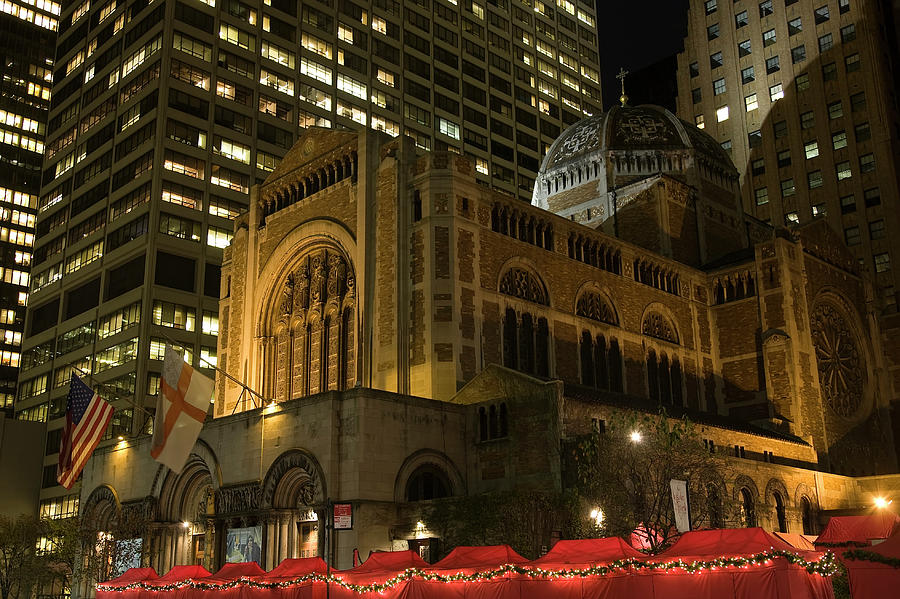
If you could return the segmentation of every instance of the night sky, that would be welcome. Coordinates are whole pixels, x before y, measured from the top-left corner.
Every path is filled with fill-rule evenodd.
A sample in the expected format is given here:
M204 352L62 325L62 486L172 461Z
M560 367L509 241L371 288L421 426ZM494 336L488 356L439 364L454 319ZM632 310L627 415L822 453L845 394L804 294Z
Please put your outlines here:
M597 0L597 25L599 33L599 49L602 71L604 109L608 109L618 99L618 84L615 75L621 67L633 72L681 50L686 29L688 0Z

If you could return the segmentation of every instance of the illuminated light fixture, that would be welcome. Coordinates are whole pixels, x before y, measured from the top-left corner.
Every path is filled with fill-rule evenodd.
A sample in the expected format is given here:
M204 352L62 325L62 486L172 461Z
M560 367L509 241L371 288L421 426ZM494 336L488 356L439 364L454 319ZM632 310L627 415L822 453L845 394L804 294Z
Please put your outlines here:
M182 524L182 526L186 529L190 527L190 523L187 521L183 521Z
M120 435L117 437L118 441L124 441L124 437L121 435Z
M874 506L879 509L883 509L887 508L891 503L892 505L892 500L887 499L883 496L879 496L874 498Z
M594 522L595 526L601 526L604 519L604 514L601 508L595 506L590 513L590 517Z
M631 432L630 436L630 440L635 443L640 443L642 439L642 434L638 431L636 430Z

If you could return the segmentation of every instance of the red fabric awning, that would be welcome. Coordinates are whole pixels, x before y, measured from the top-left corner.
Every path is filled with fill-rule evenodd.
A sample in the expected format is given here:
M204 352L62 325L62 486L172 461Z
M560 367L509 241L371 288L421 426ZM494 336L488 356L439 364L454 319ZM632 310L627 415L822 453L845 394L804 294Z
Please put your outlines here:
M718 557L730 557L747 556L772 549L788 551L798 553L807 553L794 547L761 528L754 528L697 530L685 533L667 550L654 558L663 561L672 558L684 558L707 559Z
M608 538L558 541L547 554L535 560L531 564L545 569L556 568L588 567L597 564L609 563L618 560L630 558L645 558L643 554L619 537Z
M773 532L774 535L795 548L807 551L816 551L816 547L810 539L803 535L798 533L793 533Z
M189 579L204 578L212 574L202 566L196 565L181 565L175 566L166 573L154 580L148 580L146 583L152 586L165 586L177 582Z
M427 568L429 571L452 572L468 572L490 570L506 564L523 564L529 561L517 553L508 545L498 545L496 546L472 547L466 546L456 547L443 559Z
M117 586L126 585L135 582L155 579L159 577L155 570L152 568L130 568L118 577L100 584L106 585Z
M831 518L823 531L816 540L815 544L823 548L847 545L870 545L873 539L885 539L891 536L894 531L900 528L900 517L890 512L881 511L873 514L858 516L836 516Z
M239 563L228 563L224 565L215 573L204 579L203 582L210 582L215 583L221 581L227 581L246 576L262 576L267 573L255 562L243 562Z
M327 565L321 557L312 557L308 558L289 558L284 560L275 568L265 575L265 579L276 579L281 578L288 579L302 576L313 573L319 573L324 574L327 569Z
M875 561L860 559L844 559L842 550L842 561L848 570L851 594L854 599L881 599L895 595L900 587L900 569ZM861 549L887 558L900 559L900 531L883 542L871 547L866 547ZM851 552L855 549L850 547Z

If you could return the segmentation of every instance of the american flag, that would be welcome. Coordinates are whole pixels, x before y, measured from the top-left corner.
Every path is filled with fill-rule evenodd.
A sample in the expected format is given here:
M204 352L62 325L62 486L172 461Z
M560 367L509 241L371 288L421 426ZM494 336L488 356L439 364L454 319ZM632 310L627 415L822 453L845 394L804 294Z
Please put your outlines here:
M62 434L57 472L57 479L60 485L68 489L72 487L105 431L114 413L112 405L102 399L73 373L67 401L66 423Z

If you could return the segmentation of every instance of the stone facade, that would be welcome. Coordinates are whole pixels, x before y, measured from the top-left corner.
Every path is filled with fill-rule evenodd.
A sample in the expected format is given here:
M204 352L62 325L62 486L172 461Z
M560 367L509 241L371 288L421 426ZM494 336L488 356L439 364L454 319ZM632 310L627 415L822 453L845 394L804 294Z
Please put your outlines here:
M724 482L728 498L750 492L762 526L777 528L776 502L785 507L788 530L801 533L815 527L814 513L859 508L877 484L850 478L896 470L892 437L883 415L890 399L869 284L829 229L819 222L791 231L773 229L742 215L737 185L695 186L679 168L633 180L618 189L619 224L556 214L476 184L470 160L452 153L418 153L409 139L311 128L264 184L253 189L251 211L238 219L233 244L225 251L214 418L204 428L190 463L178 476L151 461L145 442L127 443L96 456L85 471L85 509L116 509L147 499L159 528L151 541L157 569L195 560L188 534L204 535L208 567L220 566L228 528L262 525L265 566L302 553L298 525L320 521L330 500L354 505L354 529L336 532L331 551L337 567L348 567L351 553L416 544L415 516L418 500L525 486L558 489L562 486L561 447L621 407L686 414L696 421L709 445L728 455L736 476ZM576 206L566 195L584 193L578 187L551 194L547 201ZM325 551L324 528L315 551Z

